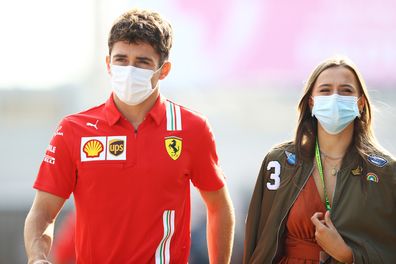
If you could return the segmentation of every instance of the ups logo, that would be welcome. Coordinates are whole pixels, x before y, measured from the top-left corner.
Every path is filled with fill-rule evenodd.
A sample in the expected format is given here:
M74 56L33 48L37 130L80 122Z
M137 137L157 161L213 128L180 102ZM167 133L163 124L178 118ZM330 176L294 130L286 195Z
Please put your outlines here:
M109 151L112 155L117 156L121 155L124 151L125 146L124 144L124 140L116 139L114 139L109 141Z

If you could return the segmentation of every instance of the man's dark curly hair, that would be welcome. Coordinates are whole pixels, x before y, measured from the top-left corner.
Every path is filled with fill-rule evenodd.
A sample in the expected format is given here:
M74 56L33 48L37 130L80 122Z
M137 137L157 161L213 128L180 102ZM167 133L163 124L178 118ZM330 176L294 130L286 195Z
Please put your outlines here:
M136 44L139 43L146 43L151 45L160 56L160 64L167 60L169 55L169 52L172 46L172 29L170 24L162 18L158 13L146 10L134 9L126 12L119 17L114 23L110 31L108 41L109 55L111 55L112 49L114 44L119 41L125 41Z

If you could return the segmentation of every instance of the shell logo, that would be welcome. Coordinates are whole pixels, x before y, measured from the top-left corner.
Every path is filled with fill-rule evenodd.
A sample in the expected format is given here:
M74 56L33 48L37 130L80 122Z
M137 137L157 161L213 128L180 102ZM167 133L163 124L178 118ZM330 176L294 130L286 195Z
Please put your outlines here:
M83 151L86 155L87 158L94 158L99 157L99 156L104 149L103 144L98 140L95 139L87 141L83 147Z

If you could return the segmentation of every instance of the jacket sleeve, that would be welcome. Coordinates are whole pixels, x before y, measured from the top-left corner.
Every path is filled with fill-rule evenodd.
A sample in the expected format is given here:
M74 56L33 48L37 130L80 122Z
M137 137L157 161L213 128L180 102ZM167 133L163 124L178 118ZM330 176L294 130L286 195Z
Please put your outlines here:
M265 169L266 161L266 157L262 164L256 183L253 194L251 199L247 217L246 222L245 234L243 263L249 263L251 259L257 243L257 236L259 232L260 219L261 213L263 196L264 188L265 177L266 167Z
M396 235L396 162L392 160L392 163L388 170L385 172L375 171L376 175L381 175L383 180L386 177L390 177L385 186L383 186L387 189L382 192L385 198L386 193L391 194L386 196L388 200L383 203L383 210L379 212L376 212L377 216L380 220L375 222L381 222L384 224L378 227L376 232L379 232L375 239L366 238L356 242L348 243L353 252L354 264L361 264L374 263L379 264L396 263L396 252L395 254L396 243L395 239Z
M351 247L353 254L353 264L367 264L372 263L385 264L389 262L385 262L375 249L375 248L365 241L361 241L361 245L348 245Z

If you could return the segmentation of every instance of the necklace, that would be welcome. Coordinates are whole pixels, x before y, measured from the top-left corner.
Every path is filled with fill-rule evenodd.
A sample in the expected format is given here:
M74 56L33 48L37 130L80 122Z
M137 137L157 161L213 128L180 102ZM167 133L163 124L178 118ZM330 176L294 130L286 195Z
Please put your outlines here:
M331 156L327 154L322 151L320 151L320 154L326 158L333 160L339 160L343 158L344 157L344 153L343 155L334 157L335 156Z
M336 166L335 166L331 168L330 172L332 176L336 176L338 174L339 170Z
M330 175L335 176L338 174L339 170L339 166L340 162L330 162L331 158L330 160L327 156L323 155L322 160L323 164L326 169L330 174ZM341 158L337 159L340 160ZM333 161L335 161L334 159Z
M330 175L335 176L338 174L339 170L339 162L335 162L337 163L331 165L329 161L328 163L328 160L337 161L341 160L344 156L345 155L335 157L328 155L322 151L320 151L321 156L323 157L324 165L331 167L329 171L330 173Z

